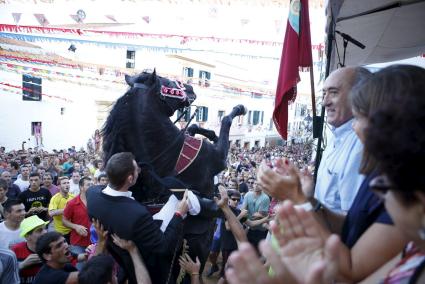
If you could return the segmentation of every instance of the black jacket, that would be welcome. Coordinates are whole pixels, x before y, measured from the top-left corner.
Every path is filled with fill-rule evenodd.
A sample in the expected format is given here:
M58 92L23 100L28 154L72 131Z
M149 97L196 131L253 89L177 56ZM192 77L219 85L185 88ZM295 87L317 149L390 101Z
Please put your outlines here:
M152 217L145 206L130 198L126 197L115 197L107 195L101 192L104 187L98 186L94 186L87 191L87 207L90 218L98 219L109 233L115 233L120 237L127 240L132 240L138 248L146 265L153 283L166 283L172 257L179 240L182 238L182 231L183 225L181 217L174 215L165 232L162 232L158 224ZM107 247L110 252L118 262L124 269L128 277L130 283L137 283L135 276L133 264L129 254L115 245L109 237Z

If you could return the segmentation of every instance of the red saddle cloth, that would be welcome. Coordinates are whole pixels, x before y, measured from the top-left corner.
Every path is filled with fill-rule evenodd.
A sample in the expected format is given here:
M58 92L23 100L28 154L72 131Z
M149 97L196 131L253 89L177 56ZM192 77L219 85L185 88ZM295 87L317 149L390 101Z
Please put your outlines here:
M202 146L203 140L186 135L179 157L176 163L175 169L178 175L179 174L181 173L189 167L196 158Z

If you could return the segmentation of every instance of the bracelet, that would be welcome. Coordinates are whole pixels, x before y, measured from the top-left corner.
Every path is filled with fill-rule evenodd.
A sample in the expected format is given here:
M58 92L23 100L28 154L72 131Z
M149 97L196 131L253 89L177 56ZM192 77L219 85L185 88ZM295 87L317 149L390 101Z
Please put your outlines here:
M191 274L192 276L197 275L199 275L199 273L197 272L192 272Z
M177 212L176 210L175 215L181 218L183 218L182 214L178 211Z
M308 201L306 202L301 204L295 205L294 204L294 208L299 209L304 209L306 211L312 211L313 209L313 208L312 204Z

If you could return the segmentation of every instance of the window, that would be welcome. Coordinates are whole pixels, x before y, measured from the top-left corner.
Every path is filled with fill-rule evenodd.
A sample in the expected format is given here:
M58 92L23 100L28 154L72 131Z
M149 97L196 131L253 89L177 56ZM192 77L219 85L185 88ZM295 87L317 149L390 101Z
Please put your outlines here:
M307 106L305 105L304 104L301 108L301 115L303 118L306 114L307 110Z
M226 111L220 110L218 112L218 121L221 122L224 116L225 112Z
M135 68L135 51L133 50L127 50L126 59L126 68Z
M183 109L178 109L177 113L177 117L180 117L184 111L187 111L185 115L179 119L181 120L179 121L183 121L188 122L190 118L190 107L187 107Z
M273 130L274 122L272 118L271 117L269 124L269 129L270 131ZM290 129L290 123L288 123L288 129Z
M207 87L210 85L209 82L209 81L211 78L211 73L206 71L200 70L199 73L199 85Z
M184 67L183 70L183 76L188 77L193 77L194 71L194 69L189 67Z
M248 122L250 125L252 120L252 125L256 125L261 124L261 125L263 124L264 116L264 111L249 111L249 120Z
M261 112L259 111L253 111L253 115L252 124L254 125L258 125L260 122L261 117L259 116L261 116Z
M189 84L192 84L193 82L192 77L193 79L194 69L189 67L184 67L183 70L183 77L187 78L187 81L185 81Z
M238 125L240 126L244 124L243 123L245 115L241 115L237 117L238 121Z
M22 84L23 90L23 98L21 98L25 101L41 101L42 99L42 79L28 74L23 74Z
M196 121L199 122L206 122L208 119L208 107L207 107L202 106L198 108L197 116L196 117Z
M37 134L41 132L42 122L31 122L31 135L34 136L37 132Z

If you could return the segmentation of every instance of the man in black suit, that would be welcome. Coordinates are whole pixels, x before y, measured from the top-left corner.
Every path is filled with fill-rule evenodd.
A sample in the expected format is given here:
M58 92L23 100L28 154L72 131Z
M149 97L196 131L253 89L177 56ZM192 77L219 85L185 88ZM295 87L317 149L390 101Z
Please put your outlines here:
M89 216L100 221L108 232L117 234L121 238L133 241L138 248L145 262L153 283L166 283L169 273L171 260L179 240L182 236L183 222L183 216L187 215L188 209L187 192L179 203L174 214L164 233L153 219L146 207L133 199L132 194L128 189L135 184L140 172L133 155L128 152L114 154L108 161L106 167L106 173L109 179L108 187L97 186L90 188L87 193L87 204ZM137 283L134 271L134 267L129 254L115 245L110 239L106 247L124 269L130 284Z

